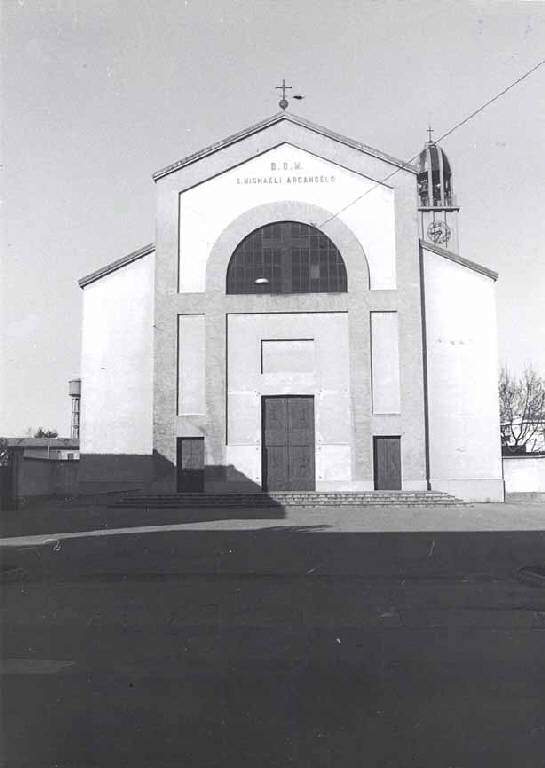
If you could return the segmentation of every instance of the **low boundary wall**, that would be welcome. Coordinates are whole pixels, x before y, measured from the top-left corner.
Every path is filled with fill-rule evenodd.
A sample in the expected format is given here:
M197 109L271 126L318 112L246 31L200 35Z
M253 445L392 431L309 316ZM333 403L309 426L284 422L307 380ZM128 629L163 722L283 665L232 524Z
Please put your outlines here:
M12 493L12 498L15 504L19 505L26 500L36 497L57 496L72 496L78 494L79 460L61 460L23 456L21 451L14 458Z
M545 454L541 455L529 454L520 454L522 455L506 456L503 457L503 468L506 494L518 494L522 493L545 494Z

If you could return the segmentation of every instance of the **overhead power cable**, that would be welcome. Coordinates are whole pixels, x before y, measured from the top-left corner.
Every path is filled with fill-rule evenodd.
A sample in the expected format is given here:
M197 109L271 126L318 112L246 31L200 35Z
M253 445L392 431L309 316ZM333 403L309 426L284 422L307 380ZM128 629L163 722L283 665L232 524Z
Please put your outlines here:
M535 65L514 81L508 85L472 112L449 129L433 142L435 145L450 135L459 128L466 124L489 106L502 97L509 91L518 85L541 67L545 65L545 59L542 59ZM382 179L374 184L371 188L357 197L333 214L321 222L318 227L323 226L337 217L349 208L386 182L402 170L404 166L409 166L418 158L420 151L404 163L402 167L397 168Z

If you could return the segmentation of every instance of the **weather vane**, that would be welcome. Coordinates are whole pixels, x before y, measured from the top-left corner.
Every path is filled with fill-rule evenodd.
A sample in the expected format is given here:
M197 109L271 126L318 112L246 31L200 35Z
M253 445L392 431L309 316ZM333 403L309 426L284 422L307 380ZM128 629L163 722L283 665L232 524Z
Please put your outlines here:
M279 105L282 110L286 110L289 104L288 100L286 97L286 91L292 89L292 86L287 86L284 78L281 86L276 86L276 89L282 90L282 99L279 101ZM301 100L305 97L298 94L291 97L297 100Z

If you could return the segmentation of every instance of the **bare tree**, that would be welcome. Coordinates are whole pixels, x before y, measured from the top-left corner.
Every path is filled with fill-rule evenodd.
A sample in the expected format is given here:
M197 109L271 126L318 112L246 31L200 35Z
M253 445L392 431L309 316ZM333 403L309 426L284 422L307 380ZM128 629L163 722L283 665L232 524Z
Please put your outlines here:
M510 374L507 368L503 367L500 373L499 383L500 413L502 444L508 451L513 453L533 451L545 430L545 379L541 378L532 367L527 367L519 379Z

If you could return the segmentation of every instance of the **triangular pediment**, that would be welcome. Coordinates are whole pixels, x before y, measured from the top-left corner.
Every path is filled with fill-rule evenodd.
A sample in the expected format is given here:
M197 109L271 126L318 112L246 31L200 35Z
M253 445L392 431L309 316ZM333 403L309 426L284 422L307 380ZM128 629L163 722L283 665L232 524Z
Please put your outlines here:
M311 133L318 134L332 141L412 173L417 173L416 167L370 146L337 133L291 113L280 112L245 129L185 157L159 170L153 174L154 182L158 180L244 140L282 124L290 124L304 129Z

